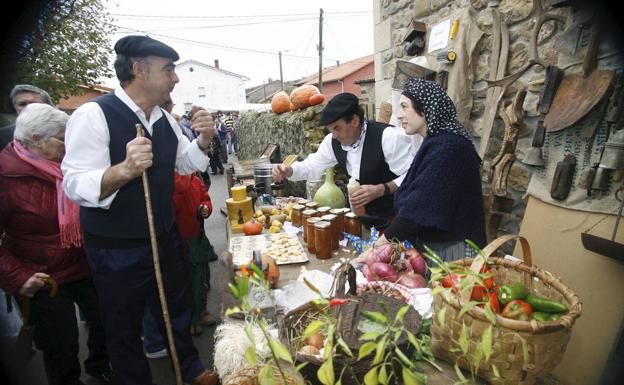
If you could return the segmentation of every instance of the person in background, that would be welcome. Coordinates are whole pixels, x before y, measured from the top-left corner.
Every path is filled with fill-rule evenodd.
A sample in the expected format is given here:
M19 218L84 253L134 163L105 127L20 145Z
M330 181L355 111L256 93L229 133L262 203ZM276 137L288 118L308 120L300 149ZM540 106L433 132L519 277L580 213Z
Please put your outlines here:
M44 103L49 105L53 105L51 98L47 92L35 86L26 84L21 84L14 86L10 93L11 102L18 116L26 106L32 103ZM15 128L15 123L4 127L0 128L0 151L9 143L13 140Z
M234 137L234 123L232 114L229 111L226 115L225 120L225 124L228 132L227 141L227 148L228 154L232 154Z
M393 195L398 186L402 183L414 157L415 150L409 137L392 126L378 122L366 120L357 96L349 93L341 93L332 98L321 113L320 124L330 129L331 133L324 138L316 152L310 155L303 162L296 162L290 167L281 164L273 166L273 178L278 182L286 178L294 180L318 180L326 169L337 164L342 165L351 178L358 179L361 186L349 199L352 207L365 208L365 214L361 219L364 224L382 229L386 226L394 215L393 204Z
M206 169L208 162L207 151L215 132L212 124L207 124L208 112L199 110L191 119L191 128L199 135L190 142L171 116L159 106L168 100L178 80L174 63L180 57L172 47L146 36L125 36L115 43L115 70L121 86L114 91L84 104L73 113L68 123L66 140L67 154L62 163L65 190L70 198L81 205L80 215L88 261L98 293L112 367L121 385L151 384L150 367L144 353L141 341L142 321L146 305L156 316L161 333L165 336L165 327L158 296L142 179L144 171L148 174L161 269L167 303L183 379L193 385L216 385L219 381L217 374L205 369L194 346L190 332L191 292L189 265L184 258L183 243L176 226L173 206L174 170L184 175ZM143 136L137 136L136 124L143 127Z
M228 161L228 151L227 147L228 139L228 131L226 123L225 124L226 119L224 115L220 114L218 119L216 120L218 131L218 135L220 143L220 155L222 164L226 164Z
M48 384L55 385L80 384L81 366L78 359L79 349L79 336L75 307L76 303L88 322L88 356L84 363L87 374L93 376L102 384L112 383L113 379L106 347L104 330L97 304L98 299L89 272L83 248L78 206L67 197L63 190L60 163L65 154L64 137L68 115L47 104L33 103L22 110L16 121L15 138L0 154L0 233L5 233L0 248L0 287L9 294L21 298L31 298L32 311L31 320L34 326L34 340L36 347L43 352L43 358ZM58 295L51 299L45 281L49 278L55 279L59 286Z
M209 153L210 161L211 175L224 174L224 168L222 160L223 143L219 135L215 135L212 140ZM216 131L217 129L220 134L222 125L224 124L219 122L218 118L213 117L214 125Z
M469 134L457 119L455 107L451 99L441 87L434 82L418 78L412 78L407 81L399 101L398 120L408 135L421 135L424 139L407 175L396 192L394 202L397 215L376 244L380 245L394 239L411 241L420 251L425 244L446 261L451 261L476 254L464 241L468 238L482 248L486 245L484 210L482 195L480 172L481 161L475 149Z

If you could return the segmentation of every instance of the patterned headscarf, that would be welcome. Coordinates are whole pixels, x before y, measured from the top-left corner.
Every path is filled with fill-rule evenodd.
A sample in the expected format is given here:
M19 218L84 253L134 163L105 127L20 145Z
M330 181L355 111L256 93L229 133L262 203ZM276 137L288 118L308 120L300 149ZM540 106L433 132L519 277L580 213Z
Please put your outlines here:
M471 139L470 135L467 131L457 119L456 109L452 101L445 91L436 83L420 78L410 78L406 83L402 94L421 105L424 113L427 126L427 135L433 136L437 134L441 131L445 131Z

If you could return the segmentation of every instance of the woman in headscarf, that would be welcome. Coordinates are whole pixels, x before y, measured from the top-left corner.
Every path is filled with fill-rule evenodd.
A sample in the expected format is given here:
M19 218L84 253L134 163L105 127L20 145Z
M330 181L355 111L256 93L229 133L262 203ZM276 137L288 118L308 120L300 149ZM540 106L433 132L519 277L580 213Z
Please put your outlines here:
M0 234L4 234L0 248L0 287L6 292L21 299L30 298L32 309L31 321L34 326L34 340L36 347L41 349L49 385L80 384L81 366L78 360L79 346L79 334L74 303L78 305L88 324L88 340L89 354L84 364L87 373L95 377L102 385L112 381L103 327L99 315L95 288L91 280L82 244L82 236L79 221L79 206L68 199L63 190L60 163L65 154L64 137L68 115L47 104L35 103L27 106L17 118L14 139L0 154ZM58 283L58 295L51 299L45 283L50 277Z
M399 101L398 119L407 135L421 135L424 139L405 179L396 192L394 201L396 216L379 241L384 244L389 239L408 240L422 251L425 244L446 261L456 260L475 253L465 242L467 238L482 247L486 244L484 210L480 174L481 161L465 128L458 122L453 102L442 88L434 82L418 78L412 78L407 81Z

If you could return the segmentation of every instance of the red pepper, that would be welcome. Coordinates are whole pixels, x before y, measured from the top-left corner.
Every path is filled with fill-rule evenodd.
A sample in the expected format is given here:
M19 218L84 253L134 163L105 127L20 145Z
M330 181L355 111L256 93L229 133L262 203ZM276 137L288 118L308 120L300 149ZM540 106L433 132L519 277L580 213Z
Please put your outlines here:
M500 304L499 304L496 292L494 292L490 294L488 302L493 312L497 314L500 313Z
M532 313L532 309L530 305L526 302L522 300L513 300L506 305L503 309L502 314L504 317L512 319L528 321Z
M329 300L329 307L332 308L346 303L349 301L346 299L336 298Z
M489 296L489 294L484 286L476 285L473 288L471 295L471 300L480 302L488 300Z
M442 278L442 283L443 287L448 288L452 288L453 293L457 293L457 292L460 286L461 277L455 273L451 273Z
M490 269L487 265L484 265L480 271L481 273L485 273L486 277L483 281L485 287L488 291L493 289L494 287L494 281L493 276Z

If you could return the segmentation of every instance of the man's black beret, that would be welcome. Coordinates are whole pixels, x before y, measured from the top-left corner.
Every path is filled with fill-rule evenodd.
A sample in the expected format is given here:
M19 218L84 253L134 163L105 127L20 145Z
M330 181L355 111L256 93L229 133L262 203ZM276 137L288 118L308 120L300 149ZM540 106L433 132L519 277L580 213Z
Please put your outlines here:
M359 106L359 102L358 97L350 93L340 93L333 97L322 111L320 121L320 125L326 125L334 122L344 117L357 111L357 107Z
M146 36L138 36L135 35L131 36L126 36L117 41L114 47L115 53L128 56L138 56L142 57L149 56L157 56L171 59L175 61L179 60L179 55L173 48L161 42Z

